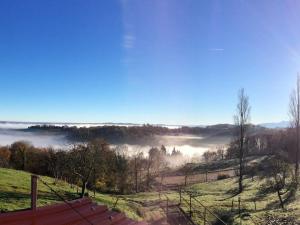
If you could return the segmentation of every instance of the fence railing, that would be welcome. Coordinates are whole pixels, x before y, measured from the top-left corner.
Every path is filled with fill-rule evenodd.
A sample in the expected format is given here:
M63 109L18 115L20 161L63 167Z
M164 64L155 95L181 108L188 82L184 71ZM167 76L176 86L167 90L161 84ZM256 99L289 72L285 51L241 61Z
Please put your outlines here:
M176 206L182 215L188 220L190 224L197 225L206 225L213 224L218 221L218 224L227 225L227 223L220 218L216 213L197 198L198 194L194 192L187 191L183 189L179 189L178 194L179 196L175 197L173 191L172 198L169 197L167 192L159 192L160 201L164 203L163 208L168 217L170 211L170 207Z
M177 220L180 216L181 217L181 221L185 221L181 224L192 225L196 225L191 219L189 216L187 216L185 212L181 209L180 204L178 200L178 196L177 198L174 198L174 193L172 193L173 196L171 197L170 197L167 195L171 193L165 192L159 192L159 198L161 203L161 207L164 211L167 217L168 220L173 214L173 217L175 213L177 216L176 215Z
M179 191L179 199L180 205L179 205L181 209L194 223L195 224L203 224L205 225L212 224L215 222L219 222L219 224L227 225L227 223L222 220L215 212L203 204L197 197L193 192L189 192L181 189Z

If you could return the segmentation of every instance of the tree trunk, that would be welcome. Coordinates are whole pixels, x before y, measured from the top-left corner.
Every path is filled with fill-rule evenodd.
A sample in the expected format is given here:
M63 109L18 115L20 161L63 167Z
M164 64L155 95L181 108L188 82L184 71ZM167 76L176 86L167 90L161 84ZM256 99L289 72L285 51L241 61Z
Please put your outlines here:
M147 175L147 187L149 190L150 184L150 171L148 168Z
M296 95L297 101L297 116L296 123L296 136L297 134L296 140L297 144L296 148L295 163L295 182L298 187L298 185L299 161L299 151L300 147L299 146L300 142L299 144L300 126L300 78L298 73L297 80L297 97Z
M239 192L240 194L243 190L243 161L244 142L243 125L241 125L240 132L241 132L240 135L240 146L239 163Z
M135 157L135 192L138 193L138 173L137 164L137 160Z
M284 210L284 204L279 190L277 190L277 194L279 199L281 208Z
M299 150L299 127L297 127L297 146L296 150L295 163L295 181L296 185L298 185L298 181L299 169L299 161L298 156L299 158L299 152L298 154Z
M87 184L86 180L85 182L84 180L82 183L82 188L80 196L82 199L84 196Z
M147 168L147 187L149 190L150 186L150 168L151 166L150 161Z
M23 163L22 168L23 166L22 170L26 170L26 153L24 149L23 154L23 160L22 165Z

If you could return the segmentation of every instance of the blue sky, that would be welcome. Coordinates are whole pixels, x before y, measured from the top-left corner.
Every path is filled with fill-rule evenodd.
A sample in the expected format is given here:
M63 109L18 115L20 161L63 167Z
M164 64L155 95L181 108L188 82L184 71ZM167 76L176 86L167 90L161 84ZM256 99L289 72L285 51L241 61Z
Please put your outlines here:
M249 96L252 109L252 122L257 123L287 120L289 95L294 85L297 73L300 69L300 5L300 1L260 0L245 1L241 0L117 0L1 0L0 5L0 120L80 122L126 122L180 124L207 124L233 122L238 89L244 87Z

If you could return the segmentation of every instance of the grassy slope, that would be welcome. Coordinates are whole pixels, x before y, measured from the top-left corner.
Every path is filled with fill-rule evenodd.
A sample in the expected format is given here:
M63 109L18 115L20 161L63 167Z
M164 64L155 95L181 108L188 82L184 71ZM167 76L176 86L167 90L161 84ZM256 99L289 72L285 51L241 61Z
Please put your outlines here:
M261 187L264 185L265 181L255 178L253 182L251 179L244 179L245 189L241 195L241 208L245 210L245 212L250 213L250 214L254 221L258 221L267 211L275 213L278 215L287 215L294 216L300 219L300 195L298 190L296 200L286 206L287 210L284 212L279 208L278 203L278 198L276 194L272 193L266 193L262 194L260 191ZM237 187L237 179L232 178L224 180L194 185L190 188L200 193L198 199L210 208L216 211L222 209L227 210L225 211L231 210L232 200L234 200L234 210L237 214L238 208L238 196L232 197L236 187ZM249 217L247 221L243 221L243 224L254 224ZM256 202L256 210L255 212L254 198ZM235 218L237 222L238 220L237 216Z
M282 215L294 215L299 218L300 216L300 195L298 191L296 200L286 206L288 210L284 212L278 208L278 201L277 197L274 193L264 194L260 194L259 189L265 182L256 178L253 183L250 179L245 179L245 191L241 194L242 206L246 211L250 213L252 218L256 220L262 216L267 211ZM30 205L30 174L25 172L0 168L0 210L8 211L28 208ZM216 211L222 209L227 211L231 209L232 199L232 191L238 186L235 178L230 179L193 185L191 188L199 193L199 200L211 209ZM147 212L149 208L143 208L141 202L158 200L158 194L154 192L152 193L142 193L124 196L119 200L116 208L121 211L126 213L128 217L138 220L143 219L138 215L142 214L144 218L147 218ZM77 198L76 189L67 184L63 182L53 185L54 181L53 178L41 177L66 199ZM38 187L39 192L38 201L38 206L49 204L60 201L48 188L39 182ZM117 199L114 196L101 194L97 193L95 200L100 203L105 204L112 207ZM179 196L177 193L169 192L168 197L172 200L178 202ZM234 198L234 210L237 211L237 205L238 195ZM254 211L253 199L256 199L257 211ZM243 224L253 224L251 220L243 221ZM151 211L160 210L153 207ZM237 216L235 221L238 221Z
M0 211L12 211L17 210L26 209L30 207L30 174L22 171L18 171L10 169L6 169L0 168ZM71 188L69 184L63 182L59 182L56 184L54 184L54 179L47 177L40 177L48 184L57 192L67 200L78 198L77 191L75 187ZM61 202L61 200L54 194L45 185L38 181L38 206L46 205L57 202ZM141 220L141 217L137 214L137 210L140 205L135 202L130 202L120 199L118 203L116 208L121 211L126 213L128 217L138 220ZM101 194L97 193L95 200L99 203L107 205L111 207L113 206L116 200L115 196ZM135 197L138 199L138 196Z

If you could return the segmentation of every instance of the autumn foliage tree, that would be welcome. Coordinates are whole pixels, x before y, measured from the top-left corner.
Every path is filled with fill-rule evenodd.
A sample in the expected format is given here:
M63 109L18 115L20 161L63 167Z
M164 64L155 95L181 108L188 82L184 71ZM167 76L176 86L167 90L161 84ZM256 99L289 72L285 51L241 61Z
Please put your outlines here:
M8 147L0 147L0 167L8 167L9 165L9 164L11 153Z

